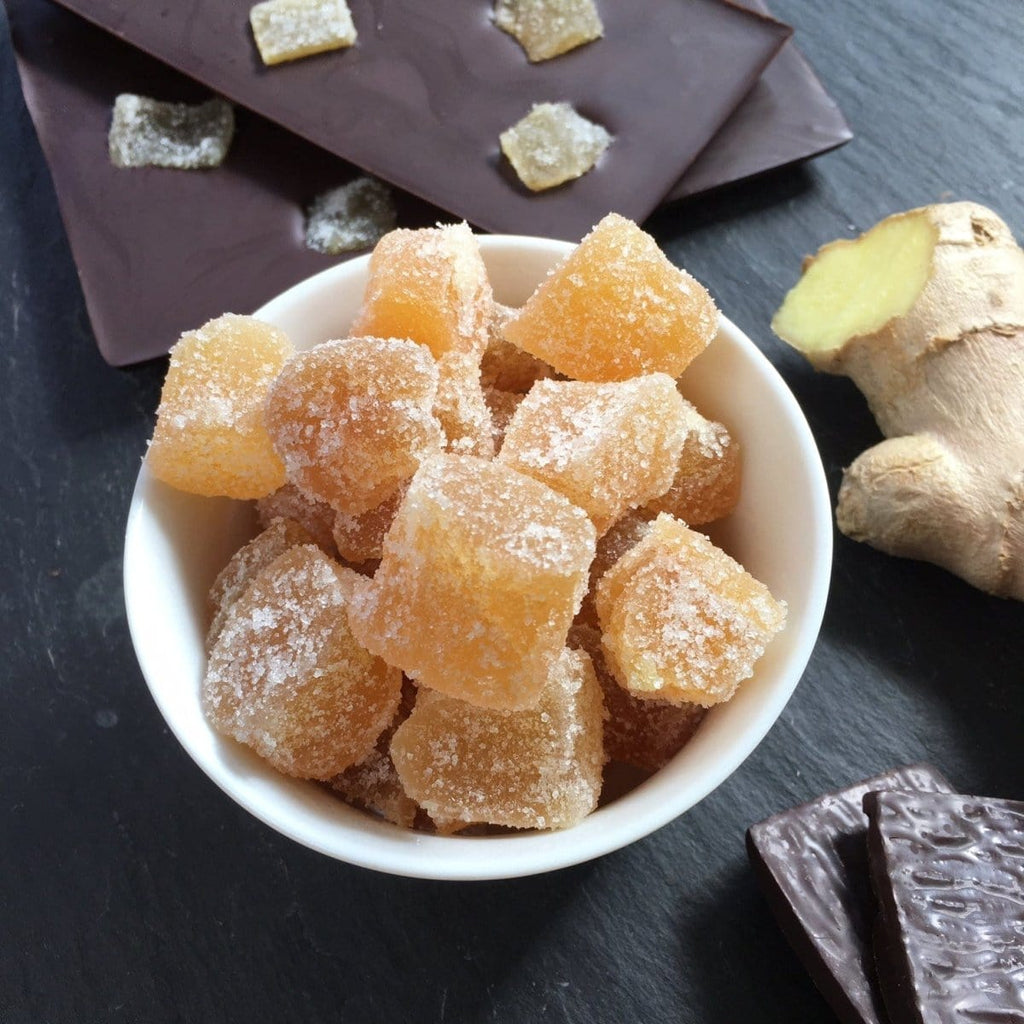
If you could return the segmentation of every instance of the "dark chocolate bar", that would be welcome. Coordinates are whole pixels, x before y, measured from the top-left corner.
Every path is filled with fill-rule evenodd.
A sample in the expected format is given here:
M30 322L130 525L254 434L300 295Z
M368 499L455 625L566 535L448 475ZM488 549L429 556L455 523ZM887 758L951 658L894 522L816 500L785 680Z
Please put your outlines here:
M870 792L863 800L869 818L868 847L871 880L879 905L878 945L875 951L884 1002L893 1024L1017 1024L1024 1021L1024 802L941 793L903 792Z
M873 976L870 929L874 911L867 869L866 838L867 821L861 803L869 791L900 789L949 791L951 787L941 775L926 764L898 768L778 814L748 829L746 846L760 884L780 926L814 982L839 1018L847 1024L884 1024L886 1018Z
M531 65L519 44L490 21L491 3L350 0L358 38L353 47L271 67L261 64L248 23L249 3L221 0L192 3L140 3L133 0L59 0L65 6L222 95L393 184L487 230L578 240L610 209L640 222L653 210L747 94L793 30L766 16L717 0L662 0L603 4L604 37L551 60ZM563 186L534 194L523 186L501 154L498 137L539 102L564 101L611 132L615 140L592 171Z

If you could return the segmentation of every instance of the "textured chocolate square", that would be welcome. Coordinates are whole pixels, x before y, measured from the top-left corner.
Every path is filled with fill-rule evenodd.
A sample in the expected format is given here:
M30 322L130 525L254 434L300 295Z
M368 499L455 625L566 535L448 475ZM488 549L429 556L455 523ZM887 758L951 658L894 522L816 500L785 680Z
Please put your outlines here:
M925 764L894 769L778 814L748 829L747 850L772 912L814 982L839 1018L847 1024L884 1024L886 1018L873 976L871 930L874 908L868 876L866 845L867 819L862 808L863 797L870 791L897 789L948 791L951 787L939 773Z

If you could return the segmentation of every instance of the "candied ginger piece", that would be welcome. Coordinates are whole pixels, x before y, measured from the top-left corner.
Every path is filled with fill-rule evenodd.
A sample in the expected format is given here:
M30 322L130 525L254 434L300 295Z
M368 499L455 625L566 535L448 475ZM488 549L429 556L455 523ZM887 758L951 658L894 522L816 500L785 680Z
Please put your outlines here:
M603 26L593 0L495 0L494 22L501 29L516 38L525 51L530 62L538 62L554 57L599 38L603 35Z
M250 9L250 22L256 44L264 64L269 66L327 51L349 47L355 43L357 35L347 3L343 0L265 0Z
M399 706L402 674L362 648L349 631L346 613L361 576L334 563L315 546L298 546L287 550L256 576L242 597L231 608L209 659L202 689L202 706L207 719L218 731L249 746L285 774L305 778L327 780L367 757Z
M465 223L420 229L396 229L380 239L371 256L364 302L352 326L351 333L410 339L428 347L437 360L450 350L479 355L486 344L488 324L493 298L485 267L474 235Z
M508 426L523 398L522 394L504 391L494 387L484 387L484 398L491 415L493 444L495 452L500 452Z
M613 140L613 136L603 127L580 115L569 103L535 103L527 114L499 136L501 149L524 185L532 191L542 191L578 178L592 169Z
M576 824L597 806L604 763L601 692L586 654L565 649L558 654L535 707L524 710L487 709L432 691L422 689L411 716L398 728L391 744L391 756L406 792L449 832L478 822L515 828L562 829Z
M598 629L577 623L570 631L569 645L585 651L590 655L597 678L601 686L606 712L604 731L605 754L609 760L627 764L646 772L653 773L670 761L692 737L706 714L706 708L690 703L675 704L656 699L638 700L618 683L606 665Z
M636 697L695 703L707 707L730 699L742 681L750 676L770 640L784 625L786 605L774 599L766 587L703 536L663 512L654 520L650 532L603 575L597 586L596 604L608 663L620 683Z
M160 101L133 94L121 94L116 97L108 137L108 149L111 162L118 168L135 168L149 166L180 169L205 169L219 166L224 160L230 147L235 128L234 111L231 104L218 97L196 105Z
M516 316L504 326L503 337L553 366L556 371L574 379L594 381L625 380L644 373L665 372L675 379L708 344L718 329L718 313L708 292L686 272L673 266L650 237L632 222L616 214L609 214L588 234L574 251L542 282Z
M263 406L272 383L295 351L284 331L251 317L226 314L193 331L186 332L173 347L157 413L156 427L145 461L159 480L186 492L251 500L267 495L285 483L285 466L275 451L264 423Z
M412 476L422 456L441 448L444 436L432 410L437 390L438 370L427 349L411 341L389 338L356 337L326 342L297 355L280 374L270 390L266 408L266 423L276 449L285 462L288 478L309 497L326 502L342 514L358 515L378 506L397 491L402 482Z
M286 483L282 487L256 502L259 525L265 530L278 518L290 519L302 525L309 534L315 544L332 557L337 553L333 535L336 512L328 504L308 498L295 485Z
M390 188L380 180L364 176L319 195L314 199L307 212L305 243L311 250L331 256L373 246L387 233L395 228L397 215Z
M516 315L517 310L494 303L490 324L488 341L481 360L481 383L484 388L492 388L506 392L526 394L536 381L554 376L554 371L550 366L504 339L501 335L504 325Z
M490 459L494 454L494 431L490 410L481 386L479 360L478 356L458 351L449 351L438 360L439 381L434 411L444 431L447 441L446 448L449 452L477 456Z
M366 647L426 686L484 707L523 708L535 703L561 650L586 585L587 571L594 553L595 531L584 512L552 489L501 464L467 456L444 455L425 460L414 477L383 545L383 559L370 585L362 591L349 614L353 632Z
M217 576L208 594L207 604L211 619L206 639L206 651L210 653L222 629L229 610L245 592L256 576L279 556L294 546L314 543L313 539L302 525L292 520L278 518L272 521L266 529L237 551Z
M548 380L538 382L520 404L507 429L499 460L557 489L590 515L600 535L621 515L664 493L673 482L686 433L684 424L685 408L672 377L658 373L619 382L598 383Z
M348 562L359 564L382 558L383 541L393 521L405 494L407 485L404 481L395 493L378 506L358 515L349 515L340 512L336 514L333 526L333 538L341 558Z
M646 509L653 514L666 512L692 526L710 523L731 513L738 502L740 494L742 461L740 444L721 423L705 419L689 402L684 401L686 416L686 436L672 485L664 494L648 502Z
M589 585L576 620L576 622L598 627L598 618L595 604L597 584L602 576L628 551L632 549L650 530L654 516L642 508L625 513L598 540L594 559L591 564L589 574Z

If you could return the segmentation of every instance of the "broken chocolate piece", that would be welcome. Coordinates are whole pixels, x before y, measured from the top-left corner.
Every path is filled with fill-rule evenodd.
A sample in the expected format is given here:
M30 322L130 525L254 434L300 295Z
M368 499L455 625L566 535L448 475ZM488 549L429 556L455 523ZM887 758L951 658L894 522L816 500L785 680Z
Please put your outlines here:
M895 769L783 812L749 828L747 835L748 853L773 914L814 982L839 1018L847 1024L882 1024L886 1020L873 978L870 933L873 905L868 878L865 838L867 821L861 806L864 795L872 791L897 789L950 791L951 787L941 775L926 764Z
M876 951L884 1003L894 1024L1007 1024L1024 1020L1024 802L941 793L903 792L868 792L863 802L869 818L868 847L871 881L878 899L880 944Z

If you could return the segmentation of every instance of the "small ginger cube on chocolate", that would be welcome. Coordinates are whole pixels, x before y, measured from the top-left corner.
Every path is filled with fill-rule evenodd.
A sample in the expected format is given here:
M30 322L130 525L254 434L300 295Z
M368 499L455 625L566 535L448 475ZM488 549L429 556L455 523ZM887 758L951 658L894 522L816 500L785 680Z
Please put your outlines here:
M718 329L718 313L708 292L686 272L672 265L653 239L632 222L616 214L609 214L589 233L571 254L543 281L518 313L505 325L502 336L574 379L594 381L624 380L646 373L663 372L676 379L713 338Z
M391 744L391 758L405 789L445 833L480 823L517 828L559 829L573 826L596 807L601 785L604 756L602 737L603 710L601 692L587 654L564 649L555 660L535 707L523 710L490 710L422 688L411 716L397 729Z
M265 0L250 9L250 24L263 64L273 65L332 50L349 47L355 43L357 35L346 0Z
M111 161L117 168L135 168L149 166L180 169L203 169L216 167L223 163L231 144L235 127L234 110L230 103L218 97L199 104L165 102L133 94L121 94L116 97L108 137L108 150Z
M603 26L593 0L495 0L494 22L501 29L516 38L525 51L530 62L538 62L554 57L599 38L603 35Z
M651 374L620 382L539 381L520 403L505 433L499 460L557 489L589 514L600 535L623 514L666 492L674 479L685 436L685 407L672 378L664 374Z
M425 460L414 477L384 542L382 563L350 612L351 627L362 644L421 683L484 708L525 708L535 703L561 650L584 591L595 544L595 531L585 513L549 487L504 465L468 456L444 455Z
M708 707L731 698L742 681L751 676L770 639L784 626L786 606L773 598L767 587L702 535L664 513L656 518L649 532L605 573L597 585L596 606L608 663L618 680L634 697L693 703Z
M502 151L525 186L532 191L542 191L578 178L592 169L612 141L612 135L603 127L580 115L569 103L535 103L528 114L502 133L499 140Z
M397 214L390 188L380 180L364 176L316 196L307 212L305 240L307 248L326 255L336 255L373 246L387 233L395 228Z
M226 314L184 334L171 351L170 363L161 395L154 434L145 460L154 476L164 482L189 493L245 499L263 498L285 483L285 468L264 425L263 406L272 384L295 350L284 331L251 317Z

